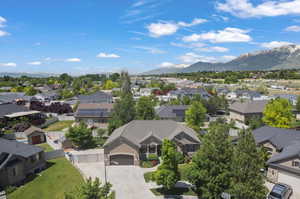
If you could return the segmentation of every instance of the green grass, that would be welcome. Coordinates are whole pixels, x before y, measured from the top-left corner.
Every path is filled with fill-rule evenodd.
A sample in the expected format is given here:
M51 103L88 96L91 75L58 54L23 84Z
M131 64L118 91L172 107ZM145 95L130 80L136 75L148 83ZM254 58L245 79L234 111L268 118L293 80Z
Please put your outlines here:
M64 158L60 158L49 161L50 167L39 174L41 175L38 176L23 186L19 188L8 196L8 199L64 199L64 193L72 191L78 185L84 181L80 174L72 165L69 161Z
M173 188L169 190L166 190L162 188L153 188L155 189L150 189L154 195L158 196L165 195L180 195L193 196L197 196L195 192L194 192L189 188Z
M54 150L51 146L46 143L42 143L42 144L35 145L38 146L44 149L44 152L49 152Z
M46 128L43 130L48 131L60 131L66 128L72 127L70 126L75 122L73 121L59 121L55 123L50 125Z

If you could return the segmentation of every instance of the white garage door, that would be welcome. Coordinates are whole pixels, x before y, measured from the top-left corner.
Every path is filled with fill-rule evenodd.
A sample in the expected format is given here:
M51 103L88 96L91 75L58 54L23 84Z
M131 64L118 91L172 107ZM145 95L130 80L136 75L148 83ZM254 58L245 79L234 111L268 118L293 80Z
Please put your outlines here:
M285 172L279 171L278 176L278 182L284 183L289 185L292 186L294 192L293 197L294 198L300 199L300 176L293 175Z

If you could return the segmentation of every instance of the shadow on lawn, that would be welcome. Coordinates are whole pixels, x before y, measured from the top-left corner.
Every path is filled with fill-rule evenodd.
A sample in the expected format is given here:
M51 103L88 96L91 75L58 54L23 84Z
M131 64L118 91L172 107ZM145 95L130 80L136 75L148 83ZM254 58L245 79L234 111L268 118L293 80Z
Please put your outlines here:
M44 169L43 170L37 169L39 170L34 171L34 173L32 173L26 176L26 178L23 182L22 185L23 183L23 185L32 181L37 177L39 176L39 174L45 170L46 170L55 165L55 163L51 162L46 162L46 165Z

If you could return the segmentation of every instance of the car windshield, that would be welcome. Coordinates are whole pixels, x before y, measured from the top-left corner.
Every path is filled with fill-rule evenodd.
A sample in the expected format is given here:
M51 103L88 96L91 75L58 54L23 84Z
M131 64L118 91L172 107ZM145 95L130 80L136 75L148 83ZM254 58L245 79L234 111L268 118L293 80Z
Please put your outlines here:
M281 199L282 198L280 194L279 193L271 192L270 195L276 198Z

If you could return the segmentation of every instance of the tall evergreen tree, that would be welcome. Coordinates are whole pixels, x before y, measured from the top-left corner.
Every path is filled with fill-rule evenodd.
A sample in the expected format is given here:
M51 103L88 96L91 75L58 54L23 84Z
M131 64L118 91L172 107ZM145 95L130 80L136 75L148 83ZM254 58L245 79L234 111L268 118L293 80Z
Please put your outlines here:
M206 199L213 199L220 198L221 194L226 191L230 188L231 170L231 163L233 148L231 141L229 138L229 129L228 125L215 123L210 128L207 134L205 134L202 140L202 145L200 149L196 153L193 157L188 174L188 178L191 183L195 186L195 190L199 197Z
M231 193L236 199L262 199L266 198L267 190L264 185L264 181L262 173L261 174L260 169L264 168L264 158L261 154L261 150L256 147L255 141L252 134L250 130L243 130L240 134L240 138L236 147L234 151L234 157L232 161L232 168L233 174Z
M129 72L123 71L121 73L121 83L122 85L121 90L122 94L131 94L131 84L130 77L128 73Z

